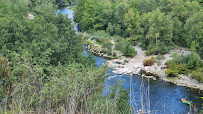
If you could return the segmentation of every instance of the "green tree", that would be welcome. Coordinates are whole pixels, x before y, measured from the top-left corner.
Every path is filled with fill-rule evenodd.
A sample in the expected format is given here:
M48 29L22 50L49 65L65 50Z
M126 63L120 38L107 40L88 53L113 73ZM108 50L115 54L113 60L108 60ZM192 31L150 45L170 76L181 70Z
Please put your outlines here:
M155 49L155 51L160 51L159 48L160 47L164 45L167 46L173 45L172 39L173 33L172 29L173 27L173 22L170 15L165 15L165 13L161 13L159 9L157 9L152 12L147 13L142 16L141 22L141 26L143 38L141 39L142 45L143 48L148 49ZM155 41L155 46L154 44ZM157 52L156 53L157 55Z
M183 22L184 25L186 21L188 17L189 17L195 13L199 11L200 11L201 7L197 1L191 1L193 2L188 1L186 2L181 2L179 3L180 5L175 6L172 8L173 10L171 14L174 16L180 17L179 18L181 22Z
M136 12L134 12L133 8L130 8L128 11L128 13L125 13L124 18L125 16L125 20L124 20L126 27L127 25L127 29L129 32L131 37L133 34L137 34L139 32L140 24L139 22L140 20L139 21L140 17L138 11Z
M196 13L187 19L186 23L184 28L186 32L186 35L187 47L190 47L191 46L193 41L194 41L198 44L197 45L196 47L198 52L203 52L203 10L200 10L202 11ZM203 53L199 53L201 54L201 57L203 57Z
M102 15L102 7L100 3L99 4L98 0L79 0L77 6L76 5L76 10L74 16L74 21L79 24L80 29L81 31L85 31L85 30L87 31L91 29L94 30L102 29L104 27Z
M138 9L141 14L145 13L150 12L157 8L157 5L156 0L137 0L138 8Z
M124 15L127 11L128 9L128 5L126 0L125 0L121 2L118 2L118 5L115 6L114 11L113 18L114 16L112 23L116 23L114 24L115 28L115 34L123 36L125 36L125 34L129 34L124 31L126 28L125 24L124 23Z
M112 9L113 5L112 7L113 3L109 0L102 0L101 2L100 0L102 7L102 16L103 18L104 30L108 29L106 28L110 26L109 25L108 26L109 22L111 22L113 17L112 18L113 14L113 7Z

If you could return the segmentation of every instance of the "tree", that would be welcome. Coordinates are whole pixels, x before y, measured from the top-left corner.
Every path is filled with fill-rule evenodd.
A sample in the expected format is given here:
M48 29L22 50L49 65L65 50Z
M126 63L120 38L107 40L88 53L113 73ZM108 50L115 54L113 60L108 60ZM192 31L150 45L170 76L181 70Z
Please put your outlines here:
M151 46L154 50L154 48L157 48L153 51L159 51L159 45L162 45L162 43L169 46L169 45L173 45L172 39L173 33L172 29L173 27L173 23L170 15L165 15L165 13L161 13L159 9L156 9L155 11L144 14L141 20L141 27L142 31L143 39L141 39L142 43L142 46L146 49ZM156 45L155 47L154 45L154 41ZM158 43L161 42L160 44ZM158 54L157 52L155 53Z
M91 29L95 30L102 29L104 27L102 15L102 7L99 3L98 0L79 0L77 6L76 5L76 10L74 16L74 21L79 24L80 28L78 28L82 31L86 31L85 30L87 31Z
M71 63L75 61L80 61L81 56L83 49L82 41L80 36L75 34L75 32L72 25L71 24L71 20L61 14L57 15L54 15L50 13L49 16L47 13L46 18L40 15L36 16L34 20L29 20L20 15L17 17L14 16L6 17L8 19L4 21L4 22L0 24L1 25L0 32L1 36L0 37L1 38L0 43L0 53L5 56L9 59L9 62L12 58L12 57L10 53L14 51L21 55L22 55L26 52L32 53L33 59L37 62L41 63L45 66L44 67L51 64L53 65L57 65L59 61L63 64L67 64ZM47 18L47 16L51 18Z
M168 14L173 11L174 8L179 6L184 3L183 0L158 0L158 2L157 2L159 7L161 11L166 13L167 14Z
M185 34L182 24L183 26L183 22L181 22L177 16L173 17L172 19L174 23L173 26L173 39L172 37L173 42L177 45L186 47L187 46L186 37L185 39Z
M197 47L198 52L203 52L203 10L200 10L202 11L196 13L187 19L186 23L184 28L186 32L186 35L187 47L190 47L193 41L195 41L197 44L196 49ZM203 53L200 53L202 57Z
M188 1L187 2L181 3L180 4L180 5L175 6L172 8L173 10L171 13L172 16L176 16L179 17L180 21L183 22L183 26L185 23L187 18L194 14L195 13L199 11L200 11L201 7L199 3L196 1L191 1L193 2Z
M101 2L100 0L102 7L102 14L104 26L104 30L106 30L108 26L108 25L112 20L113 16L112 18L113 14L113 10L112 6L113 8L113 3L109 0L102 0Z
M156 0L137 0L138 7L138 11L142 14L144 13L151 12L158 7L157 6Z
M124 20L126 27L127 25L127 29L130 33L130 36L134 35L132 34L137 34L139 32L140 24L139 22L140 20L139 21L140 17L138 11L134 12L135 10L132 9L134 8L130 8L128 11L128 13L125 13L124 18L125 16L125 20Z
M114 11L113 18L114 16L112 23L114 23L115 29L115 34L122 36L125 36L126 33L127 35L126 31L123 31L127 28L126 27L124 23L124 15L127 11L128 9L128 5L126 0L125 0L121 2L118 2L114 9Z

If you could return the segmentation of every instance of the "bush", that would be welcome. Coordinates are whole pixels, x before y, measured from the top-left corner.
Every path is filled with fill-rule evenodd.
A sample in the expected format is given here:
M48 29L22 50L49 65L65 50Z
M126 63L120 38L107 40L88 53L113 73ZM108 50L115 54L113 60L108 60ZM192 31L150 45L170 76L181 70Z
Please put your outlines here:
M91 35L87 34L83 34L82 37L83 39L87 39L91 38Z
M186 74L187 75L191 72L189 68L188 70L188 67L184 64L179 64L177 65L179 72L179 74Z
M93 45L94 44L90 41L88 40L84 41L89 45Z
M147 50L145 54L148 56L151 55L156 54L154 55L161 54L165 54L169 52L170 51L170 47L166 47L165 43L163 42L158 41L158 45L156 46L155 42L151 41L150 41L148 46L147 46ZM145 48L146 48L146 46L141 45Z
M113 52L113 57L116 57L117 56L116 52Z
M166 58L163 56L164 55L158 54L156 58L156 60L162 60Z
M125 63L129 63L129 61L128 60L124 60Z
M111 49L107 49L107 55L110 56L112 55L112 50Z
M143 66L152 66L153 65L155 61L153 57L149 58L151 59L144 60L143 64L145 65Z
M131 45L136 46L137 45L136 38L131 38L133 37L125 39L129 42L130 42Z
M179 75L178 70L174 70L168 69L170 70L166 70L165 73L170 77L175 77Z
M188 66L187 68L186 64L183 63L177 64L174 62L170 60L171 61L167 61L167 63L166 61L167 67L170 69L165 71L165 72L168 76L173 77L179 76L177 75L179 74L186 74L187 75L191 72L189 68L188 70Z
M166 74L168 74L168 76L174 76L176 75L177 77L177 73L180 74L185 74L187 75L193 71L192 74L192 78L196 79L200 82L203 82L203 75L201 70L195 70L198 69L202 68L202 62L198 55L194 52L193 52L189 55L179 55L176 53L174 53L172 54L173 60L168 61L165 63L169 69L169 70L166 71Z
M112 50L111 49L103 48L101 52L110 56L112 55Z
M125 39L120 38L116 38L116 40L115 49L120 51L123 52L124 52L124 50L128 43Z
M93 36L92 39L94 39L96 42L101 43L101 41L100 36Z
M101 52L105 54L107 54L108 50L109 49L103 48Z
M110 36L107 32L103 31L95 31L97 32L93 32L92 35L92 40L93 38L96 42L101 43L102 43L107 40L108 42L110 38Z
M165 54L169 52L170 50L171 49L167 48L165 43L164 42L160 42L158 47L159 53L160 54Z
M108 49L111 50L113 45L111 42L106 40L107 41L103 41L102 44L103 47Z
M136 52L135 50L129 43L125 48L123 54L124 56L129 57L133 57L137 54L137 50Z
M192 72L191 74L192 78L197 80L201 83L203 83L203 68L199 68L199 69Z
M171 60L169 60L165 62L165 65L168 65L174 62Z

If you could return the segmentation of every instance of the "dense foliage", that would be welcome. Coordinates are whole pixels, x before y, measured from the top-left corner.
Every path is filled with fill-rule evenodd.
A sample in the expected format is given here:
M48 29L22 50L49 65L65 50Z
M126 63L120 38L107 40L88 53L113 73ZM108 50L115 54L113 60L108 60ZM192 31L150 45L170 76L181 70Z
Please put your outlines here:
M134 57L137 53L134 48L131 44L127 44L123 52L123 55L129 57Z
M195 0L135 0L100 0L78 0L74 17L74 21L78 23L81 31L87 31L104 30L112 35L117 35L125 37L130 37L137 41L141 42L140 46L144 49L147 50L146 55L157 54L164 54L171 50L175 45L182 46L190 48L192 41L195 41L197 44L196 48L198 53L203 57L203 48L203 36L202 32L203 26L202 21L203 10L201 1Z
M52 4L57 1L26 0L24 1L21 0L9 1L0 0L0 77L0 113L116 113L130 110L130 105L125 109L122 105L118 105L119 103L128 104L128 91L122 90L115 93L113 89L109 91L108 95L102 97L104 79L108 74L108 68L105 66L98 68L94 65L95 61L90 54L87 58L82 54L84 49L82 39L80 35L76 35L70 18L68 19L67 15L55 14L56 6ZM121 101L120 99L123 99L123 94L125 94L125 100ZM29 18L30 15L34 15L32 19ZM111 94L115 95L113 98Z
M165 71L168 76L170 76L175 77L180 75L178 74L183 74L188 75L190 72L192 76L192 78L196 79L200 82L202 83L203 82L202 78L203 80L203 71L202 73L203 63L201 59L200 59L198 55L195 51L194 45L194 41L193 43L193 46L191 46L191 52L192 50L191 54L187 55L179 55L176 53L173 54L173 60L171 60L166 62L167 66L169 69Z
M57 16L53 14L49 14L44 15L40 13L40 15L36 15L34 20L27 19L25 15L18 15L18 12L10 12L12 13L1 17L5 20L1 22L1 26L0 30L1 32L0 51L1 55L7 57L9 60L13 58L12 52L16 52L22 56L25 52L32 54L33 60L35 62L40 63L44 66L52 64L53 65L57 65L59 62L63 64L67 64L71 63L75 61L79 61L81 54L83 50L82 41L80 37L76 35L74 30L71 24L71 20L61 14ZM12 9L14 6L7 4L7 7ZM25 12L19 11L21 13L27 13L26 9Z
M112 36L114 36L116 42L115 49L120 50L125 56L129 56L133 57L135 55L129 43L133 45L139 44L139 46L146 50L146 55L160 55L168 53L170 50L180 46L183 47L191 48L192 53L184 56L180 54L175 56L172 61L167 62L167 68L169 68L165 73L169 76L175 77L180 74L184 74L186 75L191 74L193 78L197 79L201 83L203 78L202 71L202 60L199 58L203 58L203 3L199 0L99 0L78 0L78 1L74 15L75 19L75 22L79 23L80 31L86 31L90 32L100 30L104 30ZM152 65L154 60L150 59L151 60L145 60L144 62L145 66ZM95 8L98 10L93 10Z

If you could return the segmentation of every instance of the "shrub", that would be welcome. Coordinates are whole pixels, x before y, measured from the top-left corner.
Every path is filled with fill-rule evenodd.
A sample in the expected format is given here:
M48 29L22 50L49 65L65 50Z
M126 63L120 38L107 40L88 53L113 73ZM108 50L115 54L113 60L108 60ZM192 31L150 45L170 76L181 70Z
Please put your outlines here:
M164 42L160 42L158 47L159 53L160 54L165 54L169 52L170 51L169 48L167 48L165 43Z
M169 60L165 62L165 65L168 65L174 62L171 60Z
M133 57L137 54L137 50L136 52L135 50L129 43L125 48L123 54L124 56L129 57Z
M191 72L189 68L188 70L188 66L187 68L186 64L183 63L177 64L174 62L170 60L171 61L167 61L167 63L166 61L167 67L170 69L165 71L165 72L168 76L173 77L179 76L177 75L179 74L186 74L186 75L190 73Z
M116 57L117 56L116 52L113 52L113 57Z
M96 42L101 43L104 41L111 39L110 38L110 36L107 32L103 31L95 31L97 32L93 32L92 35L92 40L93 38Z
M191 74L192 78L197 80L201 83L203 83L203 68L199 68L199 69L192 72Z
M131 45L136 46L137 45L136 38L130 37L132 38L129 38L125 39L129 42L130 42Z
M177 65L179 72L179 74L186 74L187 75L191 72L189 68L188 70L188 67L184 64L179 64Z
M174 70L168 69L170 70L166 70L165 73L170 77L175 77L179 75L178 70Z
M120 41L115 44L115 49L120 51L123 52L127 44L127 42L123 40L124 41Z
M89 45L93 45L94 44L90 41L88 40L84 41Z
M201 70L195 70L199 68L199 69L202 68L202 62L198 55L194 52L193 52L189 55L180 55L176 53L174 53L171 55L173 58L173 60L168 61L165 63L169 69L169 70L166 71L166 74L168 74L168 76L174 76L176 75L177 77L177 73L180 74L185 74L187 75L193 71L192 74L192 78L196 79L200 82L203 82L203 75Z
M186 64L187 64L188 68L195 70L196 70L201 67L203 66L203 63L199 56L196 52L192 52L189 56L188 54L188 60Z
M149 55L151 55L156 54L154 55L161 54L165 54L169 52L170 51L170 47L166 47L165 43L163 42L158 41L158 45L156 46L155 42L151 41L150 40L148 47L147 45L147 50L145 54L148 56Z
M158 50L154 49L150 49L146 51L145 55L147 56L152 55L157 53L158 55Z
M103 41L102 44L103 47L108 49L111 50L113 45L111 42L106 40L107 41Z
M129 63L129 61L128 60L124 60L125 63Z
M100 36L93 36L92 39L94 39L96 42L101 43L101 41Z
M107 55L111 56L112 54L112 50L111 49L107 49Z
M112 50L111 49L103 48L101 52L110 56L112 55Z
M156 58L156 60L162 60L166 58L163 56L164 55L158 54Z
M82 37L83 39L87 39L91 38L91 35L87 34L83 34Z
M153 65L155 61L153 57L149 58L151 59L144 60L143 64L145 65L143 66L152 66Z
M105 54L109 51L107 50L109 49L103 48L101 52Z

